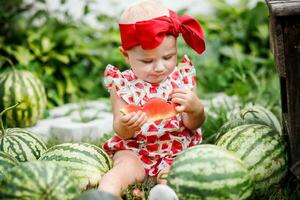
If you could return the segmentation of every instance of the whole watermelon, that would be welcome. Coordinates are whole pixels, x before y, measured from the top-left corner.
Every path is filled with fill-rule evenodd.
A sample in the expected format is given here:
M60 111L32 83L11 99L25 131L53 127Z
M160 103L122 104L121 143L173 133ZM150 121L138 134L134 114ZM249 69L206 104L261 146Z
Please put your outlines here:
M117 197L112 195L112 194L105 192L92 189L93 190L90 190L86 191L79 195L74 198L73 200L118 200L118 198Z
M4 110L6 108L19 102L22 102L18 107L5 113L3 120L5 124L9 127L26 127L34 125L43 115L46 107L46 96L45 89L41 81L35 75L28 71L13 69L0 74L0 110Z
M18 164L18 162L15 158L8 154L4 152L0 151L0 179L1 181L2 176L10 169Z
M280 135L282 131L280 123L274 114L269 110L259 105L252 105L254 106L249 106L236 113L231 116L229 121L224 124L218 131L217 139L224 134L230 130L238 126L246 124L259 124L266 125L270 127L274 130L278 132Z
M252 180L246 165L240 160L238 156L233 153L215 145L204 144L192 147L183 152L175 159L173 164L170 168L169 174L167 180L169 185L176 193L179 199L188 200L207 200L205 199L216 200L222 199L225 200L230 200L234 199L239 200L247 199L252 193L253 189Z
M40 139L33 133L24 129L18 128L9 128L5 130L4 127L0 132L0 150L9 154L15 158L20 162L23 162L33 160L37 160L47 149L47 148L44 142Z
M74 198L80 191L72 178L65 169L61 167L55 163L51 162L39 161L33 161L29 162L24 162L10 170L3 178L0 182L0 199L7 199L30 200L70 200Z
M268 126L256 124L251 124L247 125L242 125L235 128L229 131L222 136L217 143L217 145L226 148L227 150L235 152L245 163L248 167L251 175L253 179L256 190L264 190L273 184L277 183L284 177L286 173L288 168L287 157L287 153L284 144L280 135L274 130Z
M112 165L111 158L107 155L105 151L98 147L94 145L86 143L80 143L82 144L74 143L64 143L52 147L47 150L40 158L40 160L45 160L55 162L61 166L65 167L76 180L78 183L79 187L83 190L96 187L104 174L111 169Z

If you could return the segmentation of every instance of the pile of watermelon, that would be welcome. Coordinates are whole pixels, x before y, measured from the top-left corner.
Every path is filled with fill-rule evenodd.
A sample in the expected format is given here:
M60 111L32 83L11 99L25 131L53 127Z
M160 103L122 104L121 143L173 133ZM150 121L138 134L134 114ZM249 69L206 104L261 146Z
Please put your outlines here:
M43 141L41 140L33 133L20 128L11 128L5 129L1 125L0 146L0 199L40 200L42 199L65 200L71 200L85 190L92 188L96 188L101 178L112 166L112 162L109 156L100 148L91 144L85 143L66 143L54 146L47 149Z
M66 143L54 146L48 149L43 141L34 133L23 128L35 124L42 116L46 104L45 91L39 79L31 73L27 71L14 69L0 74L0 95L1 93L0 105L0 199L39 200L47 199L56 200L61 200L82 199L88 196L96 196L95 192L86 194L82 197L80 196L82 191L89 189L96 188L101 178L112 166L111 158L100 148L91 144L85 143ZM100 195L110 196L108 194L96 194ZM4 124L6 124L9 128L5 128ZM109 199L117 199L113 197Z
M171 167L168 179L168 184L177 194L179 199L189 200L196 199L250 199L254 194L264 192L271 186L279 182L286 174L288 168L286 146L282 137L281 127L279 122L273 113L264 107L255 105L256 106L249 106L234 114L229 118L231 119L219 129L216 144L202 144L191 148L185 151L178 156Z
M83 191L92 188L96 188L101 178L112 166L112 162L109 156L100 148L91 144L85 143L66 143L54 146L48 149L43 142L35 134L19 128L9 128L1 131L0 140L0 199L40 200L43 199L64 200L68 200L72 199L78 195Z
M40 80L30 72L14 70L0 74L0 178L0 199L40 200L45 199L59 200L82 199L95 199L99 198L112 199L117 198L105 193L100 193L94 190L82 193L88 189L96 188L101 178L112 166L112 162L109 156L99 147L85 143L66 143L54 146L48 149L42 140L35 134L22 128L35 124L42 116L45 109L46 101L45 91ZM169 186L175 191L179 198L184 200L203 199L234 199L241 200L250 198L257 191L264 191L281 180L287 172L287 155L285 145L282 138L281 127L279 122L272 112L260 106L250 106L233 115L229 121L222 126L218 132L216 144L203 144L190 148L179 155L171 166L169 175L167 179ZM9 128L5 129L3 124L2 117L5 123Z

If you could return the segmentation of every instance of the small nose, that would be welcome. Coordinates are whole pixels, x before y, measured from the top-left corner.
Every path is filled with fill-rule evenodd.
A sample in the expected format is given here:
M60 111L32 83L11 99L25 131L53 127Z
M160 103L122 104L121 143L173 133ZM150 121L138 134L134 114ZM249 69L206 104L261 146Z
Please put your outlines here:
M161 62L157 62L155 66L154 67L154 71L156 72L160 72L164 71L164 64Z

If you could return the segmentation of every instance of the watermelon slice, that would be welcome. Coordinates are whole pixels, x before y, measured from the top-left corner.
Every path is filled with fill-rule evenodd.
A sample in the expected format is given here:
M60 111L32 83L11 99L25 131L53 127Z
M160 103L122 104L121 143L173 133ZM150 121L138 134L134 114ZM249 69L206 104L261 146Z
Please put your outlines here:
M163 99L159 98L151 98L148 102L143 105L145 106L138 106L134 104L129 104L120 110L121 113L125 115L132 112L136 112L140 110L146 113L147 116L149 121L155 121L157 120L169 118L175 116L177 113L175 109L176 105L170 101L167 101Z

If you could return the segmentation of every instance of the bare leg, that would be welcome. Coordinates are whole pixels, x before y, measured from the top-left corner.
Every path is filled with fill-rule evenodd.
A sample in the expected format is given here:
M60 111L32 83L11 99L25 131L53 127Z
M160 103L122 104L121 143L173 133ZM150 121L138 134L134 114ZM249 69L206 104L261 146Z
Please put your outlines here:
M139 159L132 151L128 150L123 150L116 153L115 154L113 158L113 168L104 175L101 180L98 188L101 192L102 191L108 192L118 197L121 197L122 192L128 188L128 186L136 182L141 182L143 181L145 177L145 173L144 168L142 163Z

